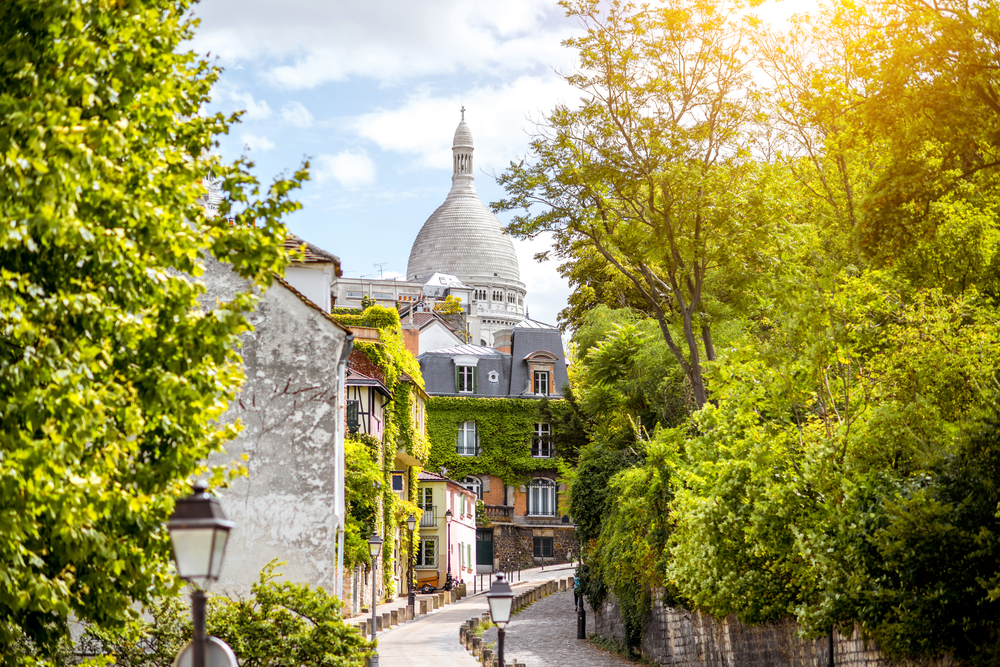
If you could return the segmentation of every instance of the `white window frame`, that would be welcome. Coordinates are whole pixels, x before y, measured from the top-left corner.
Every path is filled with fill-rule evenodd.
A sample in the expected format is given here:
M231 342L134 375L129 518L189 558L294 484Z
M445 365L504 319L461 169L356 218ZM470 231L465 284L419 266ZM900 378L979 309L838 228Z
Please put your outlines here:
M438 565L440 551L439 548L439 540L437 536L431 537L421 537L419 541L414 567L417 569L436 569ZM425 562L425 545L429 543L433 544L433 562Z
M475 389L475 374L476 368L472 366L461 365L457 367L457 385L456 389L458 393L474 393Z
M532 380L533 384L533 393L538 394L549 395L551 390L551 375L549 371L543 371L538 370L534 371ZM541 392L540 389L544 389Z
M462 480L461 485L466 489L474 496L476 500L482 500L483 486L482 481L480 478L472 476L467 476Z
M535 424L535 432L532 447L531 456L535 458L551 458L553 454L553 450L551 425L547 423L539 422Z
M478 455L478 441L477 422L473 421L459 422L456 444L456 453L465 456L474 456ZM470 439L471 441L471 451L470 448Z
M556 495L557 485L553 480L545 478L536 478L529 483L527 487L527 506L529 516L549 516L553 517L557 515L557 499Z

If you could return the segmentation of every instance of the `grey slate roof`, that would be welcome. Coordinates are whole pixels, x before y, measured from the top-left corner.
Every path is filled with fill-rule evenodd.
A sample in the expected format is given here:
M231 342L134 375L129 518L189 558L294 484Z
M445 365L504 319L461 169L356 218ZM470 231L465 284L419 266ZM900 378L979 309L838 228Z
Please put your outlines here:
M530 380L528 363L523 359L535 352L544 351L554 354L557 358L553 371L553 388L561 394L563 387L569 383L561 337L559 330L554 328L545 329L522 327L518 325L514 327L511 356L514 360L512 371L510 391L511 395L521 395L526 391L530 391L529 386Z
M511 355L491 348L477 345L461 345L446 349L423 353L417 357L425 382L427 393L433 396L457 396L534 398L536 396L524 394L529 382L529 368L525 358L535 352L544 351L553 354L557 359L554 368L553 387L561 393L568 380L561 335L558 329L533 326L540 323L535 323L526 327L514 326ZM464 393L460 394L456 391L456 374L454 358L461 355L478 357L477 374L477 390L475 394ZM499 377L496 383L489 382L488 376L491 371L496 371Z
M511 356L491 348L473 345L461 345L446 349L423 353L417 357L425 383L426 392L433 396L504 397L508 395L511 360ZM475 394L456 392L456 369L452 359L461 355L468 355L478 357L477 372L477 390ZM498 374L498 380L495 384L489 381L489 374L494 371Z

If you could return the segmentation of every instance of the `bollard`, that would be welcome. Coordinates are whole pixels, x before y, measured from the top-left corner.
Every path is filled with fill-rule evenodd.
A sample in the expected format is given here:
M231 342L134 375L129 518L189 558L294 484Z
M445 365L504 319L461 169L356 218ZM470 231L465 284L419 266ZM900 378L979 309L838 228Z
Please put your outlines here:
M384 629L383 622L383 616L375 616L375 626L376 632L380 632Z
M392 626L391 619L391 614L388 612L386 612L381 615L383 626L383 628L388 629Z
M368 625L367 621L363 621L358 624L357 628L362 637L367 637L370 633L368 630Z
M390 626L397 626L399 623L399 610L390 610Z
M587 639L586 630L586 612L584 607L581 603L578 613L578 618L577 639Z
M481 637L477 636L473 636L472 641L472 651L473 655L478 657L481 653L482 647L482 641Z

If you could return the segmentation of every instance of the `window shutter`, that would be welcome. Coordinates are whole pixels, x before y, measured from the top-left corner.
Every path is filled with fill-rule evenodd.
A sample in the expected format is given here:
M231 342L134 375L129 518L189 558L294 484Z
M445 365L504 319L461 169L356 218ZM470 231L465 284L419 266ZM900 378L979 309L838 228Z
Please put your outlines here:
M459 380L460 376L460 367L456 365L455 370L455 391L457 394L460 390Z
M473 380L472 385L472 389L473 393L477 393L478 389L478 367L473 367L472 372L473 370L472 376Z

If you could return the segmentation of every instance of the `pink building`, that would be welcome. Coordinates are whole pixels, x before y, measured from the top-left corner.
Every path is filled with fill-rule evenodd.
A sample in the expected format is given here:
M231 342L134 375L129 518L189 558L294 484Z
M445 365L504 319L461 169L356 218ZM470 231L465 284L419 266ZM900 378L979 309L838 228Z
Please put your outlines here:
M425 471L419 474L418 504L424 512L419 524L419 539L415 564L418 586L430 583L439 588L444 586L449 570L454 582L472 582L476 568L476 496L457 482L441 475Z

